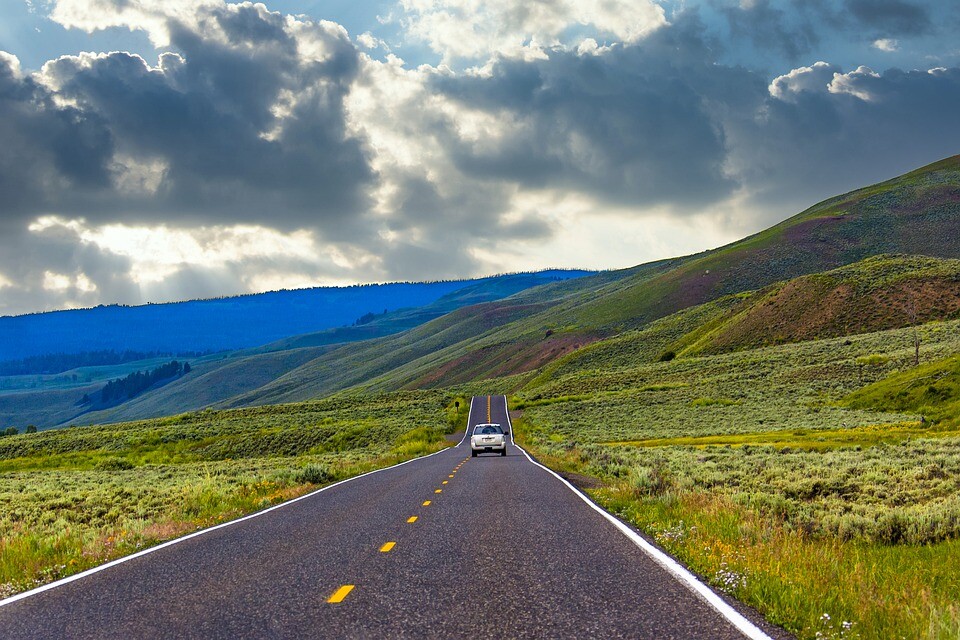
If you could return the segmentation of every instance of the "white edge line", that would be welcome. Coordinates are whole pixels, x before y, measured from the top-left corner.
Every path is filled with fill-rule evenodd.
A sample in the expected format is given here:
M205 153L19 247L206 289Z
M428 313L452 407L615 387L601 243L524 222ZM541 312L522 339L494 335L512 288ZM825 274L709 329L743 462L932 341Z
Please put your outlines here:
M70 583L121 564L216 530L232 526L268 513L314 496L343 484L377 473L385 471L443 453L452 449L446 446L444 449L383 468L377 469L339 481L306 494L240 518L194 532L162 543L70 576L9 597L0 601L0 607L8 605Z
M467 438L471 427L471 423L473 404L474 397L471 397L469 410L468 412L467 423L464 430L464 435L460 442L455 446L460 447Z
M708 586L682 565L665 553L651 544L626 524L602 508L560 475L536 461L521 447L515 443L506 395L504 395L505 410L511 435L511 443L519 449L531 463L553 475L591 508L606 519L647 554L693 592L704 600L747 637L753 640L773 640L768 635L737 611Z

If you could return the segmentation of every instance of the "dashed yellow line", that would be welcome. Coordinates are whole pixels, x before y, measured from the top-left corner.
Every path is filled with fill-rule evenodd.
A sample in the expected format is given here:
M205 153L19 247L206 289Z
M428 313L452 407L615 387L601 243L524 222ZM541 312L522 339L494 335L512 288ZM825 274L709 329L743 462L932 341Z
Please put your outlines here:
M492 396L488 396L487 399L487 422L490 423L492 419L491 416L491 408Z
M449 481L443 481L442 483L443 485L447 485Z
M422 503L422 506L429 506L431 503L431 501L429 500L427 500Z
M355 585L348 584L340 587L327 599L327 603L335 604L342 602L353 589L354 589Z
M379 552L386 553L392 550L396 546L396 542L391 541L387 542L380 547Z
M442 493L442 489L437 489L433 492L436 494Z
M409 523L414 523L417 521L418 517L419 516L412 516L408 518L406 522Z
M451 474L447 476L449 477L447 478L451 478L451 480L454 476L455 475Z

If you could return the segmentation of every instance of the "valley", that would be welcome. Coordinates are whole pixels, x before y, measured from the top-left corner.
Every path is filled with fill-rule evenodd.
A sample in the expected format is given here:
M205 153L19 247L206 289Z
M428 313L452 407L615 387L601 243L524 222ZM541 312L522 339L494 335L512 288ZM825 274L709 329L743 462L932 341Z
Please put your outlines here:
M886 182L832 198L752 237L702 254L542 283L531 279L473 285L422 306L388 313L360 326L336 327L190 360L191 372L110 408L71 415L76 396L146 365L139 361L46 376L0 379L0 419L9 424L79 425L0 438L0 587L6 596L69 575L132 551L299 496L319 486L455 445L470 397L504 394L514 415L516 442L721 591L799 638L953 638L960 634L960 364L960 157L952 157Z

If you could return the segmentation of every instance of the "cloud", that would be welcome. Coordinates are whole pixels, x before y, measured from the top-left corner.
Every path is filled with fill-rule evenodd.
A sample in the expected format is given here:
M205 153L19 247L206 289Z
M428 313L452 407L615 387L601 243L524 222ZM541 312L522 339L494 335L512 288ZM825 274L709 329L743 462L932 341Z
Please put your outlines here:
M885 36L910 35L917 35L929 32L933 26L927 7L919 3L910 2L906 0L846 0L845 5L850 14L863 26Z
M666 24L663 7L649 0L540 0L533 2L521 0L399 0L405 15L402 22L407 37L425 43L447 62L457 59L485 59L494 54L531 59L539 56L542 49L553 47L575 34L583 33L627 43L635 42ZM584 36L574 37L579 41Z
M457 167L464 173L514 184L523 189L557 189L587 193L599 201L643 207L666 203L687 211L724 197L736 186L724 172L725 136L713 104L739 105L742 97L756 96L763 88L759 78L745 70L715 65L698 33L699 25L692 19L655 32L639 43L614 47L601 55L584 55L561 48L550 50L543 60L497 59L483 74L437 75L430 78L434 92L455 101L459 107L492 115L493 122L483 127L484 136L466 136L462 130L448 134L442 141Z
M787 9L776 6L773 0L755 0L751 2L742 2L736 6L721 6L720 10L725 15L734 39L748 39L760 50L776 50L790 60L796 60L801 56L810 52L820 41L820 37L813 23L804 12L792 12Z
M267 11L262 5L223 5L205 7L189 24L169 17L165 32L178 53L165 53L154 67L136 55L122 53L69 55L47 63L38 78L60 103L71 104L105 122L120 155L114 168L114 186L145 185L140 197L126 189L122 199L112 189L103 200L92 197L79 202L75 209L88 217L140 210L151 217L162 211L168 220L209 221L209 216L228 216L235 221L256 221L270 210L273 223L289 229L307 225L326 227L331 234L343 236L352 221L368 207L366 192L373 179L363 141L346 134L342 103L357 72L358 53L344 30L330 23L298 20Z
M950 107L960 99L958 70L904 71L846 64L818 54L825 37L812 16L820 10L832 30L861 28L866 44L907 37L891 31L918 33L923 18L904 2L881 2L880 17L856 18L858 2L744 2L726 12L734 39L762 27L750 46L800 60L772 73L728 59L729 45L696 9L666 13L650 2L406 0L401 21L407 41L426 42L444 62L411 67L371 32L353 38L337 23L282 15L251 3L126 0L58 0L52 15L64 25L89 31L116 28L144 30L164 50L154 62L126 52L84 53L56 58L35 73L25 73L14 56L0 53L0 281L3 292L0 313L108 302L132 303L312 284L463 276L537 266L624 266L725 242L778 220L826 196L882 179L956 152L960 128Z
M795 102L801 92L820 92L831 81L835 73L839 72L840 68L823 61L818 61L811 66L795 68L786 74L779 76L772 81L769 87L770 95L782 101Z
M113 140L106 123L100 116L69 105L59 106L49 92L32 78L21 74L18 60L9 53L0 56L0 137L4 142L0 149L0 230L7 232L12 228L20 227L36 210L55 206L66 192L79 196L110 186L109 164L113 151Z
M899 43L897 39L882 38L874 41L872 46L880 51L889 52L895 52L899 50Z
M817 200L885 179L957 153L960 136L960 125L951 106L960 100L960 69L936 69L928 71L905 71L893 69L878 73L864 66L848 72L825 63L799 68L773 81L768 98L754 120L730 120L727 138L733 142L729 162L754 195L757 206L777 206L785 202L813 204Z

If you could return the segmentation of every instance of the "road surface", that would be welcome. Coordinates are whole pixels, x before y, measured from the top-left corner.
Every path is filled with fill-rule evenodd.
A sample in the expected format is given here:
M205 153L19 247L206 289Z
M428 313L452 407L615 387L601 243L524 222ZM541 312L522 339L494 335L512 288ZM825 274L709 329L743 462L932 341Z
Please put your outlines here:
M718 640L748 637L714 607L651 557L554 475L537 465L512 443L507 456L485 455L471 459L468 441L457 446L412 462L354 479L252 518L202 534L0 607L0 638L460 638L692 638ZM508 425L504 396L481 396L471 401L470 424L490 421Z

